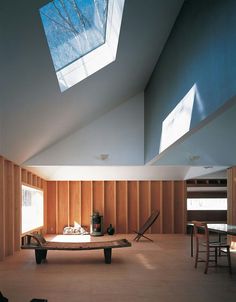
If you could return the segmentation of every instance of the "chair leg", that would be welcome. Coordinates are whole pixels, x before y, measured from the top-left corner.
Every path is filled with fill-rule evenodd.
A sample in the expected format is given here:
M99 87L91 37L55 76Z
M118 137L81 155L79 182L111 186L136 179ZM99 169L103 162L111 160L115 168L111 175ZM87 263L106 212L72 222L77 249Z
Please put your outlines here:
M227 256L229 269L229 273L232 274L231 261L230 251L230 247L227 247Z
M217 260L217 256L218 250L217 252L217 247L215 247L215 265L217 265L218 259Z
M204 273L207 274L208 270L209 260L209 247L207 247L206 256L206 260L205 269Z
M153 240L149 238L144 235L140 235L143 237L152 242L153 242Z
M196 247L195 260L195 268L197 268L198 259L199 255L199 247L197 242Z

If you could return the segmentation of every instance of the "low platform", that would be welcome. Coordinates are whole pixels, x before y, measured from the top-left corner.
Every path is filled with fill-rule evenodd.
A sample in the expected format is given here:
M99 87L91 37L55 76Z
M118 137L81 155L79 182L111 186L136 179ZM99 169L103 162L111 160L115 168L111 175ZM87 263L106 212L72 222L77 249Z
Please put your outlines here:
M96 242L56 242L46 241L42 235L36 234L28 234L22 237L22 242L21 249L35 249L35 255L36 263L41 264L43 260L46 260L47 252L49 250L65 250L72 251L87 250L104 249L104 259L106 264L111 264L112 249L117 248L130 247L131 243L126 239L122 239L110 241Z

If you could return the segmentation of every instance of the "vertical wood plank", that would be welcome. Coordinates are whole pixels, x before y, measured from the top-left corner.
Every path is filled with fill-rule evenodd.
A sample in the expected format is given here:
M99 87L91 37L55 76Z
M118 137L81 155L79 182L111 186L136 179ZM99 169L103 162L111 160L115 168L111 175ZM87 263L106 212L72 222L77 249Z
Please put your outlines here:
M128 184L128 232L131 233L138 230L138 205L139 207L138 198L138 182L136 181L129 181Z
M5 256L13 255L14 251L14 186L13 163L7 160L5 160L5 165L4 169L5 175Z
M69 188L70 188L69 192L70 204L70 225L72 225L72 226L76 223L80 224L81 226L81 182L79 181L70 181Z
M93 212L99 212L99 214L104 216L104 182L102 181L93 181Z
M116 229L116 211L115 192L115 182L113 181L105 181L104 184L104 229L106 230L111 223Z
M236 168L235 166L227 170L227 200L228 204L227 217L227 223L235 225L236 223ZM236 250L236 236L228 236L229 241L231 245L231 248Z
M58 231L59 233L63 233L63 230L66 225L67 227L69 223L68 218L69 220L69 197L68 199L69 194L68 185L68 181L58 181Z
M5 176L4 169L4 158L0 156L0 260L1 262L4 258L5 254L5 196L4 192L5 187L4 174Z
M37 187L40 188L41 188L41 178L37 176Z
M33 174L32 177L32 185L36 187L37 187L37 176Z
M33 183L33 179L32 181L33 177L33 176L31 172L29 171L27 171L27 184L32 185Z
M116 212L117 228L117 232L120 233L127 233L127 182L125 181L117 181L116 184Z
M174 184L174 232L184 234L186 231L186 186L184 181L175 181Z
M160 211L160 214L158 218L152 226L151 229L152 233L156 233L158 234L162 233L162 226L161 222L162 210L161 212L162 206L161 202L162 198L162 186L161 181L152 181L151 184L151 211L158 210Z
M174 233L174 215L173 196L173 182L171 181L163 181L163 233L171 234Z
M19 166L15 165L14 166L14 215L15 219L14 224L14 249L15 251L19 251L21 242L20 241L21 235L21 231L22 211L22 203L21 184L21 169Z
M51 234L55 234L57 231L57 222L56 224L57 216L57 182L55 181L47 181L47 233Z
M82 226L84 226L88 229L89 229L92 209L91 206L92 192L91 190L92 186L92 182L90 181L82 181L81 184L81 220Z
M48 230L47 223L48 219L47 218L47 196L48 198L47 189L47 182L46 180L42 180L43 186L43 191L44 205L43 203L44 210L43 208L44 214L44 222L43 233L47 233L47 228Z
M27 182L28 174L27 170L23 169L21 169L21 176L22 182L26 184Z
M146 221L150 215L150 197L149 182L147 181L140 181L139 184L139 200L140 208L139 213L140 223L139 227L141 227ZM149 232L151 231L149 230L148 230Z

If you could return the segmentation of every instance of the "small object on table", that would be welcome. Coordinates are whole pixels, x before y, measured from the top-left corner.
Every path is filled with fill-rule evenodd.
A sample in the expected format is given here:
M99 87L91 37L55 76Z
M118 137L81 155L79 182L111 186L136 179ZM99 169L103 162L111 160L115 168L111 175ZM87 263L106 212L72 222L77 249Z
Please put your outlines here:
M107 229L108 236L109 235L114 235L115 231L115 229L112 225L111 223Z

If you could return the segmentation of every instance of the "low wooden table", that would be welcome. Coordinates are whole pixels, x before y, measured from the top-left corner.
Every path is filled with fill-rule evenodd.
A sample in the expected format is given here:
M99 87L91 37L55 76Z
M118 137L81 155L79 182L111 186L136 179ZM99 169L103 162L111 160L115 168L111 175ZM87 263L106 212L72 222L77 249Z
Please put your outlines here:
M47 252L49 250L65 250L72 251L85 250L89 250L104 249L104 259L106 264L111 264L112 249L117 248L130 247L131 243L125 239L114 240L110 241L96 242L80 242L76 243L64 242L54 242L46 241L42 235L36 234L27 234L22 238L22 242L21 249L35 249L35 258L37 264L41 264L43 260L46 260Z

